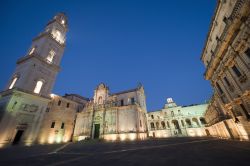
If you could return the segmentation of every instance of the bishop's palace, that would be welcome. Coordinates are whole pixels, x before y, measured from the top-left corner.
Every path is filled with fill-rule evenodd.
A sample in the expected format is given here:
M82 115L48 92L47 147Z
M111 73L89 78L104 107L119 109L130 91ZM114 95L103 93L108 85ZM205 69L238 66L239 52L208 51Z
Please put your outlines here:
M64 52L68 21L64 13L60 13L50 20L43 31L33 39L28 54L17 60L16 68L5 88L0 94L0 147L18 144L24 145L57 143L90 139L102 139L108 141L142 140L151 138L176 137L217 137L231 139L249 140L250 134L250 31L250 6L249 1L236 0L232 1L219 1L211 23L201 58L206 68L205 79L210 80L214 93L209 103L185 106L179 106L169 97L163 109L151 112L147 112L145 91L143 85L139 84L135 88L114 93L105 83L100 83L94 91L92 99L75 94L67 94L60 96L52 93L57 74L60 70L60 63Z

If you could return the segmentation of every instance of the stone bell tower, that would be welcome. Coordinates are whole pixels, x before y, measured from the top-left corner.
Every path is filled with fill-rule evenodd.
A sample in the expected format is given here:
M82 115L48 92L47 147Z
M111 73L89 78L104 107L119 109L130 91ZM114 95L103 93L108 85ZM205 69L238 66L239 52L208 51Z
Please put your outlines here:
M42 32L36 37L32 41L32 43L27 55L21 58L17 61L17 65L13 75L6 88L7 89L17 88L18 89L48 97L51 93L56 79L57 74L60 69L60 62L63 55L64 50L65 46L66 33L68 29L67 19L64 13L59 13L51 20L47 24L44 31Z

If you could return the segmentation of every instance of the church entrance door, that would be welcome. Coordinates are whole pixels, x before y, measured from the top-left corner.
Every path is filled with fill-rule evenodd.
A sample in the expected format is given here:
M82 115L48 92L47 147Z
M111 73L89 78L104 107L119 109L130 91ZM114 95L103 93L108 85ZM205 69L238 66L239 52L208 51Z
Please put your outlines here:
M24 130L17 130L15 137L12 144L15 145L19 143L23 134Z
M98 139L100 134L100 124L95 124L94 127L94 139Z

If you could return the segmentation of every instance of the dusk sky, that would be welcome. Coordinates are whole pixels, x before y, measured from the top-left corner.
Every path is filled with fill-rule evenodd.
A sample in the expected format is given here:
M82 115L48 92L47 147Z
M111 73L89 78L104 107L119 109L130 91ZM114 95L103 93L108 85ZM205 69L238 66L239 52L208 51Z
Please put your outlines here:
M161 109L164 105L167 97L172 97L178 105L186 105L202 103L209 99L212 93L212 89L208 81L204 80L203 74L205 69L200 59L202 51L209 28L210 23L216 4L216 0L184 0L180 1L156 0L120 0L108 1L102 0L98 1L92 0L87 1L61 0L47 0L17 1L8 0L1 1L0 8L1 25L0 28L0 50L2 59L0 62L0 87L3 91L15 68L16 60L26 54L34 37L44 30L46 24L53 16L59 12L65 12L68 18L69 24L69 30L67 34L66 47L61 66L61 70L57 78L53 93L63 95L66 93L75 93L87 97L93 97L94 90L99 83L103 82L109 86L111 93L135 88L140 81L144 85L147 101L148 111Z

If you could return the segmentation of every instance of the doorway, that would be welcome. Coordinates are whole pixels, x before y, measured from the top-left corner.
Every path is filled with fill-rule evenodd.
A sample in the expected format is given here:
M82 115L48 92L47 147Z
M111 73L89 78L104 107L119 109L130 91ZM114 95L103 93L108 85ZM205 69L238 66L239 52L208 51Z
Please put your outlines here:
M17 130L15 137L12 144L15 145L17 145L20 141L23 134L24 130Z
M100 124L94 124L94 139L98 139L100 134Z

